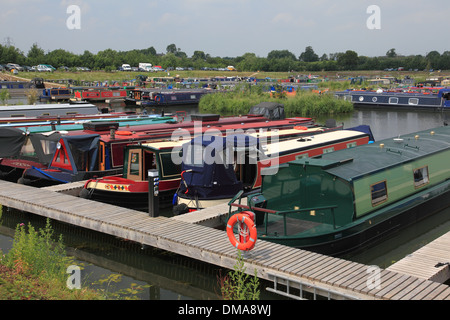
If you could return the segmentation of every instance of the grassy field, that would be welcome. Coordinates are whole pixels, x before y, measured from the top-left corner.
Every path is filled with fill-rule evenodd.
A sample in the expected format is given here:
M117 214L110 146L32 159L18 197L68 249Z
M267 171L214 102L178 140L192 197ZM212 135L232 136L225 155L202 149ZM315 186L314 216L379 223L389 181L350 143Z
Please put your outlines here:
M81 81L119 81L136 79L137 75L142 75L158 77L173 77L177 76L180 78L203 78L219 76L222 77L230 77L234 76L243 77L247 77L252 76L261 79L269 78L274 79L283 79L300 74L296 72L249 72L227 71L206 71L195 70L191 71L175 71L150 73L140 72L106 72L102 71L82 72L62 72L58 71L51 73L45 73L23 72L17 76L29 79L36 77L41 77L47 80L54 80L69 79ZM403 71L394 71L390 72L384 71L335 71L333 72L317 72L311 73L321 78L327 78L331 80L360 76L372 77L383 76L392 76L402 80L406 76L422 81L429 77L431 73L421 71L417 72ZM449 74L444 72L438 73L436 72L432 74L446 75Z

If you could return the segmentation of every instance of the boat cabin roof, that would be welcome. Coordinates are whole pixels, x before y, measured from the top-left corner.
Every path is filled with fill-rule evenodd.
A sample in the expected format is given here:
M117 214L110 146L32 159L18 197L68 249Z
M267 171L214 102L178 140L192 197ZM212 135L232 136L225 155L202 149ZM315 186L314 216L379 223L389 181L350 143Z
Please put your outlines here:
M360 146L353 148L341 150L325 154L320 157L296 160L290 163L293 165L320 167L324 171L348 181L354 180L366 175L423 157L450 148L450 126L444 126L437 128L421 131L379 141L375 143Z
M281 141L276 144L268 144L267 147L266 154L281 153L294 149L301 148L310 149L314 147L319 147L324 144L331 142L338 142L341 140L345 140L349 139L353 137L355 138L366 135L365 133L357 131L351 130L338 130L336 131L328 132L299 137L287 140Z

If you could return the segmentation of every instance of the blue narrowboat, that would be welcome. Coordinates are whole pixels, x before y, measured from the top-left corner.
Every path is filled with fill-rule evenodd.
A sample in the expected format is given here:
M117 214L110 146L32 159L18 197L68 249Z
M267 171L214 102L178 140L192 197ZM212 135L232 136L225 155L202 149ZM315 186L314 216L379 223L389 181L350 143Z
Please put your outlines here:
M352 102L356 106L362 107L366 106L373 107L407 108L433 110L437 109L440 110L450 109L450 88L442 88L436 93L408 92L375 91L364 91L352 90L336 92L335 96Z

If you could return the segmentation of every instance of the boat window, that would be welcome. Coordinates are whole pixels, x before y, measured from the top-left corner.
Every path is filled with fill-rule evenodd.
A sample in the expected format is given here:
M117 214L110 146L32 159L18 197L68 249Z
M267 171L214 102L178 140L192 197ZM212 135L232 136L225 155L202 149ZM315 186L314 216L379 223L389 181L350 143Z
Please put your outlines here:
M303 153L305 154L296 155L295 158L297 160L305 158L308 158L309 156L309 154L307 153Z
M140 163L139 165L140 159L140 153L138 152L131 152L130 157L130 169L129 174L134 175L139 175Z
M389 100L389 104L398 104L398 98L394 97L390 97Z
M160 156L160 162L162 167L161 169L161 173L162 177L179 176L180 176L181 170L181 164L174 164L171 157L172 153L168 152L166 153L161 153Z
M426 166L414 170L413 172L414 178L414 184L415 188L418 188L424 185L429 183L428 166Z
M25 117L25 115L23 114L11 114L10 118L11 117Z
M419 101L419 99L417 98L411 98L408 100L408 104L411 105L418 105Z
M190 98L192 99L196 99L197 98L196 95L191 95Z
M23 145L21 151L21 155L24 156L35 156L36 154L36 152L32 144L31 139L27 138L25 143Z
M384 202L387 201L387 185L386 180L373 184L370 188L371 192L372 205L375 206Z
M347 143L347 148L352 148L357 146L357 142L355 141L353 142Z
M65 114L70 116L73 115L77 115L77 112L68 112Z
M42 140L40 141L42 150L46 156L47 155L52 154L57 148L58 142L54 141L46 140Z
M331 148L324 148L323 150L323 154L329 153L334 151L334 147L329 147Z

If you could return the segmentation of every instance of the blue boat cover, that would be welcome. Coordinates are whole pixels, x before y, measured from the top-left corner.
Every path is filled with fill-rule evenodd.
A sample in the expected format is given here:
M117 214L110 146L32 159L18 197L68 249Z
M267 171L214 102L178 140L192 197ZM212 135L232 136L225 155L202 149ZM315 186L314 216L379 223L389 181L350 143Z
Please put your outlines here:
M258 139L252 136L241 134L236 134L224 137L220 136L200 136L183 145L182 179L178 194L187 196L193 199L216 199L234 195L243 189L242 182L237 179L234 169L234 158L225 158L225 148L233 152L242 148L258 147ZM200 156L199 151L201 151L201 161L196 157Z

